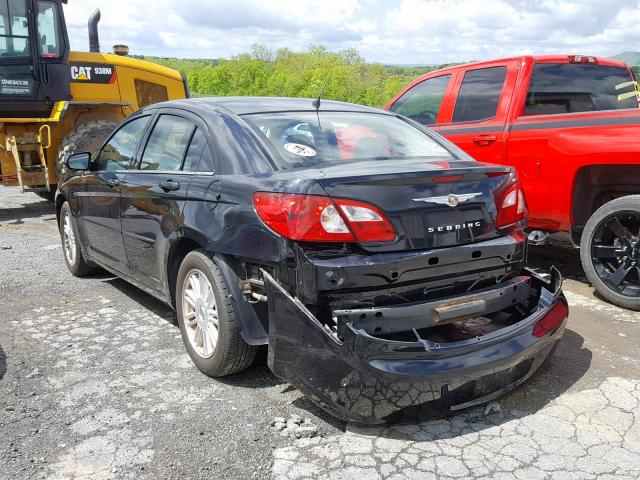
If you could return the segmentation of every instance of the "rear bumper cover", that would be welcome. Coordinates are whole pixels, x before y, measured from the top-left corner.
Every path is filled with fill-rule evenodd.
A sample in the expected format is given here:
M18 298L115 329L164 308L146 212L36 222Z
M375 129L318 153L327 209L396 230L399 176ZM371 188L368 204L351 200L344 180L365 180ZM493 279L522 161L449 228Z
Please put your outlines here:
M349 322L341 333L340 339L316 318L298 299L293 297L267 273L263 271L269 307L269 366L276 375L300 389L315 402L339 418L362 423L379 423L417 420L446 415L451 411L489 401L520 384L535 372L549 354L556 341L562 336L566 323L565 316L542 335L533 331L562 302L566 305L561 289L562 279L559 272L553 268L550 281L531 271L526 271L532 293L537 292L525 317L515 324L469 340L440 344L416 336L416 341L399 341L377 338Z

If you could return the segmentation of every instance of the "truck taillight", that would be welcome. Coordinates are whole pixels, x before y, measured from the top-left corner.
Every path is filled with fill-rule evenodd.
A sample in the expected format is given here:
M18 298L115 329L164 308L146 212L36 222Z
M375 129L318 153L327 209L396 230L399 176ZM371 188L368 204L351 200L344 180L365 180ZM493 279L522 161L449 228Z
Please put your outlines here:
M527 217L527 208L523 190L519 179L514 175L507 188L500 194L496 198L497 215L496 224L496 228L501 229L512 227L525 221Z
M573 56L569 56L569 63L582 63L593 64L597 64L598 62L596 57L590 56L575 55Z
M375 243L391 241L396 237L395 230L383 213L374 206L363 202L343 199L334 199L324 196L261 192L256 192L253 198L254 206L258 215L267 226L280 235L293 240L316 242L346 242Z

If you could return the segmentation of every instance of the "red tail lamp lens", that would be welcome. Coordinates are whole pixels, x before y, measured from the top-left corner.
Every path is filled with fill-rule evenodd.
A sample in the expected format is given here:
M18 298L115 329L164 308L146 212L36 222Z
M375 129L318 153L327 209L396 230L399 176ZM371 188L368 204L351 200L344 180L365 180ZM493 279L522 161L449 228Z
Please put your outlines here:
M382 212L375 207L363 202L339 199L333 199L324 196L258 192L253 199L256 211L264 223L275 232L287 238L294 240L318 242L351 242L370 243L387 242L395 239L395 231Z
M527 211L525 197L520 182L516 177L512 184L500 195L496 199L496 204L498 211L496 222L496 228L500 229L512 226L527 219Z
M538 324L534 328L532 334L535 337L543 337L551 333L557 329L568 315L568 307L564 300L560 300Z

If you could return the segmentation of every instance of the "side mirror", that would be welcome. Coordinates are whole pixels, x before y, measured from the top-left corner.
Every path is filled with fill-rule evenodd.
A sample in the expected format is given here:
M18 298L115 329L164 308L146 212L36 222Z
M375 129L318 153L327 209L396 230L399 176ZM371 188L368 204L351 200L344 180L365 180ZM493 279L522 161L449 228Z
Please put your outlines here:
M88 170L90 165L91 154L86 152L81 153L73 154L68 157L66 161L66 165L69 170L76 171Z

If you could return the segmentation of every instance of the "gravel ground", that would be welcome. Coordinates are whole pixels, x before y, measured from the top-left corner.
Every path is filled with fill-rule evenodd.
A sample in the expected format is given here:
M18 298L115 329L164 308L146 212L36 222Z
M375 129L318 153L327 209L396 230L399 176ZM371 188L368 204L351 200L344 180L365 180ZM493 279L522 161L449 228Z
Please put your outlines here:
M130 478L293 479L301 478L336 479L523 478L630 479L640 477L640 353L636 346L640 333L640 315L602 303L584 281L577 254L563 237L553 238L550 245L531 249L531 264L542 269L556 263L566 276L565 291L572 307L569 327L553 357L533 379L487 408L470 409L447 420L384 428L365 428L337 421L317 409L292 388L276 379L268 370L264 352L249 371L218 381L198 373L185 353L172 310L121 280L105 275L79 280L71 276L64 265L52 205L36 197L0 187L0 298L4 299L0 315L0 479ZM283 436L270 425L274 417L306 416L319 430L318 437L299 439Z

